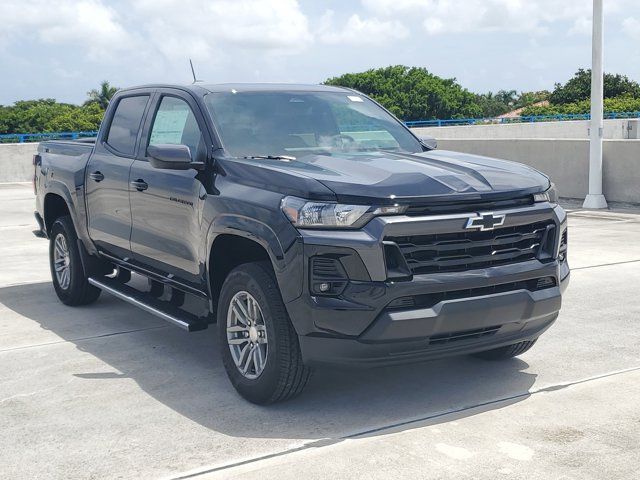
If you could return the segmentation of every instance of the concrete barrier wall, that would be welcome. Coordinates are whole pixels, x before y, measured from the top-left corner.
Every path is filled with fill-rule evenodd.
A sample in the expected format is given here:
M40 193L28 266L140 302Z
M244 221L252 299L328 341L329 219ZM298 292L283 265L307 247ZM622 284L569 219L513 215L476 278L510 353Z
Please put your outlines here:
M626 141L620 140L605 141L604 146L604 157L603 186L605 197L612 201L619 201L640 204L640 140L630 140Z
M576 139L438 139L438 148L511 160L529 165L548 175L556 185L561 196L572 198L584 198L588 191L589 141ZM604 194L608 201L640 203L640 140L605 140L603 164Z
M489 139L496 138L508 139L521 138L533 138L584 139L588 138L589 121L563 121L561 122L547 122L456 126L434 127L421 127L412 129L418 134L443 139L454 138L458 139L479 138ZM636 119L628 120L604 120L604 139L636 139L640 138L639 128L640 120Z
M0 183L5 182L22 182L31 181L33 176L32 156L37 153L38 143L24 143L22 144L0 144Z
M438 138L439 148L517 161L531 166L549 175L556 184L563 197L584 198L588 190L588 167L589 147L588 140L574 139L494 139L480 138L456 139ZM609 201L627 202L640 204L640 140L604 140L604 193ZM0 144L0 182L22 182L31 181L33 173L32 157L37 151L38 144L33 143L25 144Z

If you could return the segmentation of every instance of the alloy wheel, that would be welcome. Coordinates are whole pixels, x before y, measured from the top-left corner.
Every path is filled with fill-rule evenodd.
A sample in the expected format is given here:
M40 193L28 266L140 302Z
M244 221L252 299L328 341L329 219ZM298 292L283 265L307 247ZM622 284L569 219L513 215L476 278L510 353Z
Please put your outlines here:
M57 281L61 289L66 290L69 288L71 278L70 255L65 236L61 232L55 237L54 244L54 268Z
M245 291L240 291L234 295L229 304L226 329L227 335L227 342L234 362L239 372L247 379L255 379L259 377L265 368L268 354L268 341L264 315L258 302L251 294Z

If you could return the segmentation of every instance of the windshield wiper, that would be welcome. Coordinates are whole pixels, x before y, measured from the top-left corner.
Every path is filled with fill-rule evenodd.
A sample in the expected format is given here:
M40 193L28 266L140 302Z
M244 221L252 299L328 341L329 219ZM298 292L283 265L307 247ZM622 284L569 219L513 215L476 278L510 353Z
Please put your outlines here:
M296 160L296 157L292 156L280 155L255 155L253 156L245 156L242 158L247 159L261 159L276 160L291 161Z

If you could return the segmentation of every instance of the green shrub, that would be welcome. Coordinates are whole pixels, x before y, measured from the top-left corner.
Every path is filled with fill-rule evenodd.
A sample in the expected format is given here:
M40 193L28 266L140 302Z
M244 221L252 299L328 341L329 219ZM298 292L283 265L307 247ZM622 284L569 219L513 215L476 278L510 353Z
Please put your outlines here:
M570 80L564 84L556 83L553 91L549 97L551 103L557 105L571 104L590 99L591 87L591 70L579 69ZM605 73L603 77L604 82L603 87L605 99L630 96L636 98L640 97L640 84L623 75Z
M324 84L353 88L372 97L401 119L406 120L416 120L440 118L453 118L482 116L482 109L478 101L477 96L460 86L455 79L445 79L432 74L424 68L408 67L399 65L369 70L365 72L346 74L326 80Z
M578 102L563 104L552 104L545 106L536 106L526 107L522 112L522 116L554 115L565 114L586 114L590 112L590 100L583 100ZM624 96L604 99L604 113L625 112L640 112L640 98L636 98L626 95Z
M38 99L40 100L18 101L13 106L0 106L0 134L56 132L67 131L90 131L97 130L105 111L97 103L93 103L81 106L63 103L59 103L52 99Z

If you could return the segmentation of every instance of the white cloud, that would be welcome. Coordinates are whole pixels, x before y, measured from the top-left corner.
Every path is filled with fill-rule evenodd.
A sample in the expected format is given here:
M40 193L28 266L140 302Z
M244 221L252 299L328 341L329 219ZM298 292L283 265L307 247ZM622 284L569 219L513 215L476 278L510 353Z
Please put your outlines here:
M50 0L2 0L3 12L18 12L11 15L4 15L0 23L0 40L5 46L10 43L18 44L27 37L37 36L43 43L76 47L78 51L86 51L93 60L111 56L117 58L124 51L130 56L150 57L159 54L169 61L191 57L202 60L217 56L221 50L230 45L237 49L254 49L284 53L296 52L306 47L312 40L307 18L300 9L297 0L212 0L205 2L198 0L124 0L117 3L119 15L112 6L114 2L103 0L59 0L52 8Z
M82 102L85 92L106 78L119 87L151 82L190 82L189 57L193 58L199 78L214 82L251 81L316 82L340 73L393 64L422 65L443 76L460 78L465 86L476 91L505 88L527 89L548 86L569 76L578 66L590 64L589 28L592 0L387 0L331 1L331 7L324 7L324 2L295 0L0 0L0 103L42 96ZM640 63L633 47L640 39L640 0L605 0L608 69L640 79ZM505 45L505 31L522 35L510 35ZM332 7L336 14L325 12Z
M37 37L44 43L75 46L87 51L89 56L95 59L110 55L119 50L131 47L135 37L128 33L122 25L115 11L98 0L61 0L52 8L50 0L33 0L26 2L18 0L3 0L3 12L16 12L16 14L4 15L0 23L0 36L5 44L19 42L25 37Z
M592 31L592 21L590 17L580 17L574 21L573 26L570 28L568 33L571 35L577 34L580 35L590 35Z
M429 10L431 0L360 0L364 7L381 15L391 15L398 12L415 11L423 12Z
M556 0L384 0L361 0L363 6L376 15L394 18L403 18L419 16L423 22L424 29L430 34L485 32L509 32L535 34L545 34L556 22L568 22L567 33L588 33L591 15L592 3L586 0L564 0L560 2ZM608 0L605 7L607 13L618 12L633 5L635 0Z
M634 17L628 17L623 20L622 24L622 28L623 32L627 35L633 40L640 41L640 21Z
M143 28L149 40L162 54L171 59L190 57L202 60L221 55L226 46L231 46L235 49L253 49L283 53L293 53L298 52L308 46L312 40L307 17L302 13L296 0L216 0L205 2L197 0L140 0L135 5L135 12L144 19Z
M320 18L319 36L322 42L328 44L369 45L376 45L387 44L393 40L405 38L409 35L409 30L398 20L384 21L374 18L361 19L357 13L350 16L343 27L336 30L333 25L333 20L334 12L329 10Z

